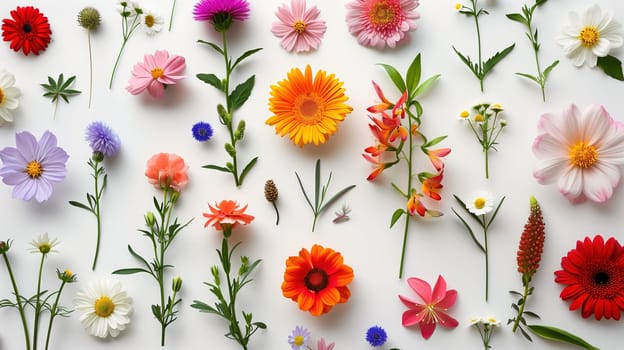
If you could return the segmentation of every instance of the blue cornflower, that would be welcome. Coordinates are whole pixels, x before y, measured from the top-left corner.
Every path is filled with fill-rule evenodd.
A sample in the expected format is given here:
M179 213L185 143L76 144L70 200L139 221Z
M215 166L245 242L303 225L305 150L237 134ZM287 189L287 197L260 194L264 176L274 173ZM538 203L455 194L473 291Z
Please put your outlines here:
M379 347L385 344L387 337L386 331L381 327L377 326L373 326L368 329L366 333L366 339L372 347Z
M199 142L203 142L207 141L211 138L213 134L213 130L210 124L205 122L199 122L195 124L194 124L192 128L193 137Z
M96 121L88 125L86 131L86 139L94 152L101 152L104 156L109 157L114 155L120 150L120 140L117 134L112 129L102 122Z

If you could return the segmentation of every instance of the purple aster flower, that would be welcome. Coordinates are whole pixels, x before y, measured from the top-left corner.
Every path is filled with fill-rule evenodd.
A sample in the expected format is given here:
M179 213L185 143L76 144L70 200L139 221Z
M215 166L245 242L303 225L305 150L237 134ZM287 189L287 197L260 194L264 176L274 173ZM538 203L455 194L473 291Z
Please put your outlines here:
M207 141L211 138L213 134L213 130L210 124L205 122L199 122L195 124L194 124L192 128L193 137L199 142L203 142Z
M366 339L372 347L379 347L385 344L387 337L386 331L381 327L377 326L373 326L368 329L366 335Z
M249 3L245 0L201 0L195 4L193 12L194 19L198 21L208 21L212 22L216 30L220 32L226 31L230 26L233 20L243 21L249 17Z
M30 132L25 131L16 134L16 147L7 147L0 151L0 160L4 163L0 170L0 175L5 184L14 186L12 197L30 201L34 197L39 203L48 199L52 193L52 183L62 181L66 175L66 165L69 155L61 148L57 146L57 137L49 131L45 131L38 142Z
M311 334L307 328L300 326L296 326L291 335L288 336L288 341L291 346L293 350L307 350L307 343L309 342Z
M86 131L86 139L94 152L101 152L104 156L109 157L114 156L119 151L120 145L120 140L117 134L112 129L102 122L96 121L88 125Z

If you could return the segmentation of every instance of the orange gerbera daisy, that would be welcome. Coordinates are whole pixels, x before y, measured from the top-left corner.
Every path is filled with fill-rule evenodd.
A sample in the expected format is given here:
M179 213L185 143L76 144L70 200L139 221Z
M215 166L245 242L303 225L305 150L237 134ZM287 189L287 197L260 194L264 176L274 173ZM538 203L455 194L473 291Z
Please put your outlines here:
M276 132L283 136L288 133L291 141L301 147L305 144L314 143L315 145L324 144L327 138L337 130L337 123L343 121L348 113L352 112L352 108L344 103L349 99L344 94L343 82L339 81L333 74L328 75L325 71L319 69L313 79L311 66L307 65L304 73L298 68L292 68L287 75L287 79L281 81L276 85L271 86L271 97L269 101L270 111L275 114L266 120L266 124L276 127Z
M286 269L284 275L284 281L281 288L284 296L298 303L300 310L309 312L315 317L329 312L333 306L339 303L344 303L350 298L350 292L347 286L353 280L354 276L352 268L344 264L342 255L330 248L326 248L315 244L309 252L306 248L301 249L298 256L291 256L286 261Z

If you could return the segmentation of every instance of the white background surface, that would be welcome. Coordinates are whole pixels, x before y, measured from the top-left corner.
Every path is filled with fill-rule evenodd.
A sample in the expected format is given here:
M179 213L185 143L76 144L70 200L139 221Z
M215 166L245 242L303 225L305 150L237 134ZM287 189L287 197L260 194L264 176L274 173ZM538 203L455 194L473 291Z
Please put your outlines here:
M0 16L5 19L17 5L36 5L49 19L53 33L51 46L39 56L25 57L10 50L7 42L0 43L0 66L14 73L23 92L15 123L0 129L0 147L14 146L14 132L29 130L39 138L43 131L52 130L69 155L67 180L56 185L51 199L41 204L11 199L11 187L0 185L1 239L14 239L11 258L23 294L35 293L37 256L27 252L29 240L44 232L61 239L60 253L48 256L44 286L57 288L55 268L68 268L78 274L79 283L67 286L61 302L66 306L85 283L119 268L137 266L125 248L129 244L147 256L149 242L136 231L143 226L143 214L152 208L152 195L160 195L143 176L146 160L157 151L180 154L188 162L190 179L175 213L181 220L195 218L173 244L166 259L176 267L168 277L179 275L185 278L179 319L167 329L167 349L237 349L239 345L223 337L228 325L216 316L200 313L188 306L195 299L214 301L203 281L210 280L210 266L218 262L215 250L220 244L220 233L203 227L206 204L228 198L249 204L248 213L257 216L250 226L235 231L233 241L243 240L239 253L264 259L251 284L241 292L239 309L253 312L255 320L267 322L269 328L253 336L250 349L288 349L287 337L297 324L310 328L314 341L322 336L337 343L337 349L369 349L363 335L368 327L379 324L390 334L387 348L418 349L482 349L479 335L466 322L471 314L493 314L504 321L514 316L508 291L523 287L515 266L517 244L528 213L528 196L534 193L541 203L547 227L547 238L541 267L534 279L536 294L530 298L530 309L540 314L545 324L561 327L581 336L602 349L617 349L624 339L618 321L584 319L558 297L562 287L552 282L561 258L581 239L598 233L622 239L624 189L618 187L609 203L572 205L554 187L537 185L531 174L536 161L530 150L539 116L546 112L560 113L570 102L583 108L592 103L603 104L616 120L623 121L622 85L596 69L575 69L554 41L570 10L583 11L586 0L550 1L536 12L534 21L540 32L542 65L561 59L547 84L547 103L543 103L537 86L512 74L516 72L534 73L533 54L521 24L507 20L504 13L519 12L523 2L481 1L492 14L481 18L484 57L515 42L516 48L485 80L485 93L480 93L477 80L452 52L451 45L475 58L477 52L473 20L454 12L454 1L423 1L418 11L422 16L409 42L395 50L376 50L360 46L346 27L344 1L307 1L318 5L328 28L319 50L308 54L289 54L269 31L279 0L251 1L251 19L234 25L228 35L230 52L235 55L255 47L265 47L232 76L237 83L256 73L256 86L249 101L234 115L247 121L246 136L238 151L243 164L257 154L260 160L240 188L235 188L231 176L200 168L207 163L223 164L227 159L222 147L228 132L216 121L215 106L223 100L216 90L193 77L200 72L223 74L222 58L195 40L220 41L210 25L192 20L193 1L178 1L172 30L149 37L139 31L133 35L123 53L112 91L108 89L108 79L121 42L120 20L112 1L66 0L5 1L0 2ZM433 284L440 273L460 295L451 313L461 324L455 331L438 328L430 340L423 340L418 329L401 327L403 307L396 294L418 297L397 277L403 225L388 230L390 215L404 203L389 186L391 181L403 184L405 177L399 168L386 171L375 184L365 181L371 167L360 155L371 142L366 107L378 101L369 80L376 80L394 101L399 95L376 62L392 64L404 73L415 54L421 52L424 77L442 73L439 84L421 99L425 111L423 129L426 135L449 135L443 146L453 149L446 162L443 198L438 207L447 215L437 220L413 219L405 265L405 277L418 276ZM291 67L304 68L309 62L315 71L322 68L342 79L354 110L324 146L299 148L267 126L269 86L284 78ZM350 300L321 317L312 317L283 296L280 288L286 258L317 243L341 252L355 273ZM148 275L116 276L134 299L135 310L130 327L116 339L98 340L82 330L78 312L55 322L51 349L159 349L160 327L148 308L158 300L156 283ZM95 220L90 213L68 206L68 200L82 200L92 184L86 163L91 151L84 139L84 127L93 120L104 120L122 137L122 153L105 163L110 179L103 200L103 238L97 271L90 270L95 242ZM464 198L478 190L489 190L498 198L507 198L490 233L491 266L489 303L483 301L483 257L450 210L453 192ZM146 95L133 97L125 89L133 65L159 48L187 58L186 80L166 91L165 99L157 101ZM490 180L484 180L482 152L470 130L455 120L456 113L482 101L502 103L509 126L500 139L499 152L490 155ZM311 190L315 159L321 158L324 177L333 169L332 193L352 183L358 186L320 217L316 232L310 232L312 215L296 183L295 170ZM92 37L94 56L94 97L92 109L87 109L88 73L87 32L76 24L76 14L87 4L99 8L103 24ZM76 86L83 94L59 105L56 120L52 119L53 107L38 84L60 73L77 76ZM4 309L0 311L0 350L24 348L17 310ZM560 345L536 339L532 345L505 326L492 337L493 349L565 349ZM280 225L275 227L273 207L263 197L264 181L272 177L279 188ZM198 144L191 136L190 127L200 119L212 123L216 134L208 144ZM352 207L351 220L337 226L330 221L342 202ZM171 2L141 0L140 4L168 18ZM622 1L595 1L624 23ZM12 296L4 266L0 270L0 297ZM424 158L417 163L430 167ZM612 53L622 58L622 49Z

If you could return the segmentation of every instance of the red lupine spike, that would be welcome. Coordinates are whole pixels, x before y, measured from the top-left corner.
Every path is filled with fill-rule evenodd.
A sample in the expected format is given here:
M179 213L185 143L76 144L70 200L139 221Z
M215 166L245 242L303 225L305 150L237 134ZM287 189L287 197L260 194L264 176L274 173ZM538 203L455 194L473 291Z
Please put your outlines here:
M530 279L538 269L544 245L545 233L545 227L540 207L535 197L530 196L530 214L521 237L517 254L518 272L522 273L524 278Z

